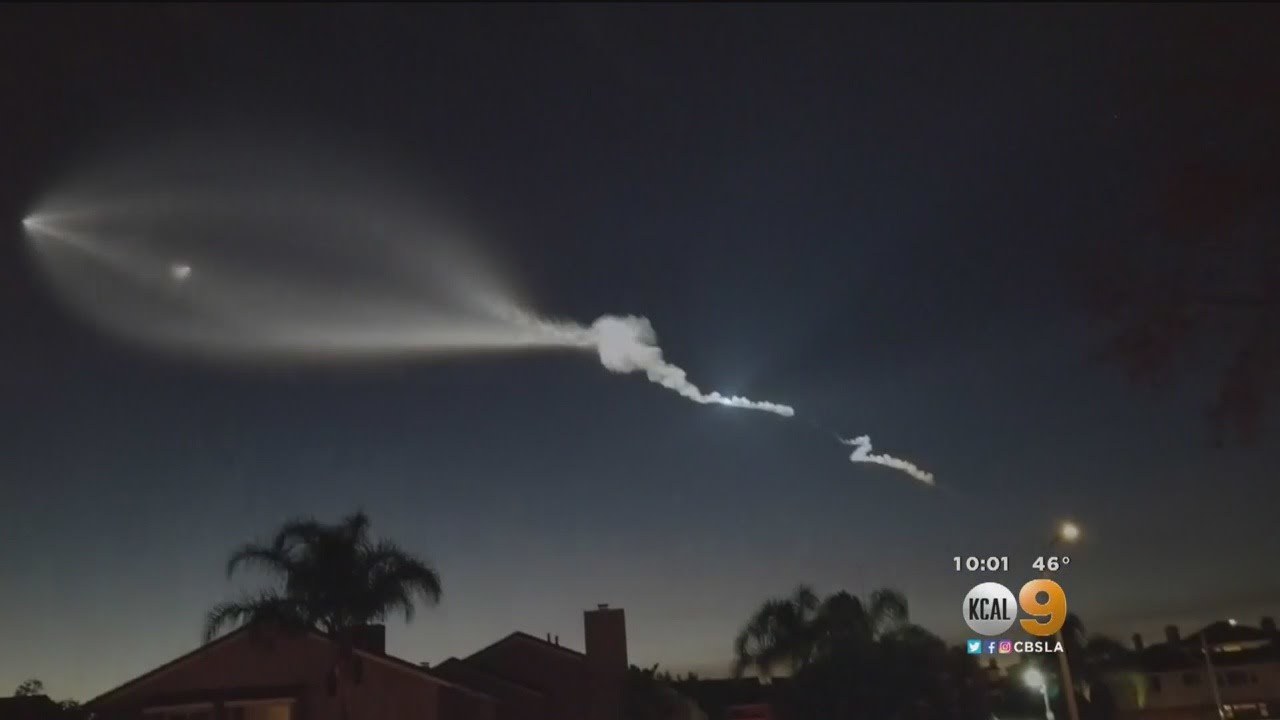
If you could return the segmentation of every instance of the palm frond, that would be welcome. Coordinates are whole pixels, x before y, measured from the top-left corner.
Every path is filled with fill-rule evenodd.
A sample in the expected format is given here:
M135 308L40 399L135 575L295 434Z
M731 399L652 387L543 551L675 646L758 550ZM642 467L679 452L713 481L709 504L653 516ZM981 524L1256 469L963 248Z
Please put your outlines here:
M229 558L226 567L226 575L230 579L240 567L257 567L270 573L287 578L293 570L293 565L287 553L274 545L266 546L254 543L246 543L235 550Z
M868 610L874 632L878 634L889 632L909 622L909 612L908 601L904 594L896 590L888 588L882 588L871 592Z
M769 677L778 665L789 665L792 672L809 661L812 655L813 639L810 633L811 608L817 600L801 587L788 598L768 600L756 611L735 640L735 657L734 670L739 676L749 668L753 669L762 677Z
M294 518L283 523L277 531L271 546L281 551L285 551L294 545L315 542L317 538L323 534L325 525L310 517L303 516Z
M204 642L209 642L219 635L223 629L239 627L251 623L271 624L290 629L300 629L312 625L304 607L294 599L280 595L272 591L264 591L255 596L250 596L237 601L228 601L217 604L207 613L204 625L203 636Z
M353 546L361 546L367 539L369 530L371 526L371 520L363 510L358 510L343 519L339 525L345 537L349 539Z
M439 573L422 560L411 555L392 542L380 541L364 553L362 573L367 579L367 601L373 605L372 610L383 615L398 611L402 612L407 623L412 621L416 604L419 599L428 604L438 603L442 591Z
M799 610L803 612L811 612L817 609L820 603L818 596L810 585L802 584L796 587L791 596L791 603Z
M426 562L389 541L373 542L369 536L371 521L361 510L331 525L304 517L284 522L269 544L249 543L234 550L227 564L228 576L245 567L261 568L283 581L275 591L267 591L255 597L215 606L206 617L205 632L210 639L226 628L261 619L320 627L331 633L342 633L357 625L380 621L395 613L411 621L420 603L437 604L442 591L439 573Z
M228 601L216 604L206 615L202 635L202 642L207 643L211 641L220 634L224 627L236 627L242 624L251 612L248 606L242 602Z

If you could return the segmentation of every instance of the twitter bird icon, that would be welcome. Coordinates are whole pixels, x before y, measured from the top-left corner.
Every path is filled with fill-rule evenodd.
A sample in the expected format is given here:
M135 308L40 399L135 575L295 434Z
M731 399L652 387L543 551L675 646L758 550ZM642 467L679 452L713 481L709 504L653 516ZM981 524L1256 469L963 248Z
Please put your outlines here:
M982 654L982 640L967 640L967 652L971 655Z

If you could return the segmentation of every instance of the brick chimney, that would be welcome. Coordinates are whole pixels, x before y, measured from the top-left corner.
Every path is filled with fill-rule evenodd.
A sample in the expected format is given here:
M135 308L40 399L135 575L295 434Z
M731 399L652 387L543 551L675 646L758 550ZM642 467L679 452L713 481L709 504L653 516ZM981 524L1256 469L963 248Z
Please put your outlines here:
M591 707L589 720L621 720L623 713L623 697L628 661L624 610L617 608L609 608L607 604L600 604L597 609L584 612L585 651L591 686Z
M625 615L621 608L611 608L606 604L601 604L594 610L584 612L585 654L593 666L606 667L625 672L628 667Z
M1144 650L1144 644L1142 636L1140 633L1134 633L1132 637L1132 644L1135 651L1140 651Z
M1166 640L1170 644L1176 644L1181 641L1179 627L1175 625L1168 625L1165 629Z

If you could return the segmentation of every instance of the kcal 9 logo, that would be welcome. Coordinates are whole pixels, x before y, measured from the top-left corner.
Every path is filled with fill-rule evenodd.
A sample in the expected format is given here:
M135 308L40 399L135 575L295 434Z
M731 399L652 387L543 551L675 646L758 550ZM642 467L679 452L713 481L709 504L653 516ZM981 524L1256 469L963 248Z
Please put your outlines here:
M996 582L984 582L973 587L964 598L962 612L967 624L976 633L988 636L1000 635L1008 630L1017 618L1018 610L1033 618L1020 619L1022 629L1033 636L1042 637L1052 636L1061 630L1067 616L1067 604L1064 590L1057 582L1047 579L1037 579L1028 582L1021 587L1016 602L1013 593L1005 586Z

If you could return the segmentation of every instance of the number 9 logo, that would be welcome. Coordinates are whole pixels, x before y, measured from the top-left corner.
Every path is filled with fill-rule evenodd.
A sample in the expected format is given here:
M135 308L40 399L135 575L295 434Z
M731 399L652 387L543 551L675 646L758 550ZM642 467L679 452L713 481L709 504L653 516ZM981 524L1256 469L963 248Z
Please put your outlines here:
M1020 619L1022 629L1033 636L1046 637L1054 635L1060 631L1065 623L1067 615L1067 604L1064 590L1057 582L1047 579L1037 579L1026 583L1019 592L1018 602L1021 609L1027 614L1039 619ZM1041 594L1048 596L1042 603L1038 598Z

